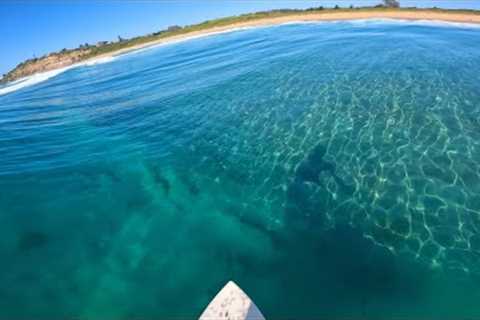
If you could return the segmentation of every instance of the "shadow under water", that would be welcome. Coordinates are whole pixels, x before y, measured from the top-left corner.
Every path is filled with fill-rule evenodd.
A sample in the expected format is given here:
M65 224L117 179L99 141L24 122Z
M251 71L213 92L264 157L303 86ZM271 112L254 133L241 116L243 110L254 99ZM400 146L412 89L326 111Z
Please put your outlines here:
M302 162L296 168L293 180L289 185L286 192L286 204L285 217L289 228L293 228L298 227L312 230L316 233L323 228L327 227L327 214L330 209L332 200L338 202L338 198L350 198L355 190L355 187L345 184L343 180L336 175L335 168L335 163L325 160L326 150L325 146L318 143L310 152ZM336 191L333 195L329 190L329 187L334 183Z

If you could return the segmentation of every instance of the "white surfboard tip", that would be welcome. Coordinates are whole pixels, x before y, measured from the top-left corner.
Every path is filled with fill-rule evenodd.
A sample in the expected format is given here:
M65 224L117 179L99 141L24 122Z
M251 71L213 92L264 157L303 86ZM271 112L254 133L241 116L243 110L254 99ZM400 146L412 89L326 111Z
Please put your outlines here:
M229 281L219 292L209 304L200 316L199 320L218 320L222 319L229 320L265 320L259 309L242 289L236 285L233 281Z

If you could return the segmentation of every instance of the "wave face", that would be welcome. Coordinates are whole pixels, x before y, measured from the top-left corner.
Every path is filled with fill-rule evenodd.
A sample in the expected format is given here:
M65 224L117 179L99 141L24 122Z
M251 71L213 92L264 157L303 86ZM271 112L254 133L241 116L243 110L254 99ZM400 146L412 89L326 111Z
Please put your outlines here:
M294 24L233 32L145 50L104 63L72 68L47 79L0 96L0 319L66 319L196 318L221 286L232 278L252 297L268 318L375 318L444 319L480 318L480 30L475 28L379 21Z
M71 67L67 67L65 68L61 68L41 73L36 74L26 77L17 80L3 85L0 88L0 96L37 84L45 81L57 75L62 73Z

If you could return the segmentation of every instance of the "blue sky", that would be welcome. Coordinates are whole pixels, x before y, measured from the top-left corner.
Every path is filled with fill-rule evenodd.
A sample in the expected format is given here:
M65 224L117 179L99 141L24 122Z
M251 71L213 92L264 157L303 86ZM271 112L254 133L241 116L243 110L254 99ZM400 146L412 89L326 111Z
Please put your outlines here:
M154 32L175 24L182 25L197 23L205 20L244 13L279 8L304 8L321 5L326 6L372 5L378 4L381 0L326 0L322 1L298 0L166 0L147 1L137 0L128 1L98 0L82 1L78 0L66 1L53 0L47 1L18 1L1 0L0 5L0 74L5 73L23 60L65 48L75 48L81 43L95 43L101 40L114 40L119 35L125 38ZM469 8L480 9L480 0L400 0L403 6L409 6L457 8Z

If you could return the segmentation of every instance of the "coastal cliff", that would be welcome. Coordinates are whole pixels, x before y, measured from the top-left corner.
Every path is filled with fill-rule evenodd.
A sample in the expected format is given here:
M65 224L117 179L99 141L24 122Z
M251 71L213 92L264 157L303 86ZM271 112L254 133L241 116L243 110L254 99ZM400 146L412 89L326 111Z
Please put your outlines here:
M83 60L90 55L92 50L87 48L80 48L82 49L64 50L56 53L52 53L42 57L30 59L23 62L18 65L12 70L3 76L0 82L8 82L37 73L65 67Z

